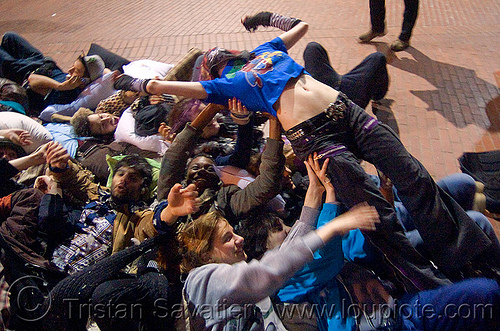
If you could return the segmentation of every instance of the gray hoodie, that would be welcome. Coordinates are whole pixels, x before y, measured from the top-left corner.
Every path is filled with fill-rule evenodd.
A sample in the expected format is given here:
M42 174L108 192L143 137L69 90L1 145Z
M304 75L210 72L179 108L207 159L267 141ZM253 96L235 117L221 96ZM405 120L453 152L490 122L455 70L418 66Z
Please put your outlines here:
M313 252L324 245L323 241L313 231L319 211L308 207L304 207L300 218L294 225L291 231L279 249L274 249L265 253L261 260L253 260L248 263L243 261L232 265L221 263L208 264L191 270L186 280L183 291L188 305L189 315L192 330L223 330L227 331L260 330L267 330L261 312L255 304L271 295L308 262L313 259Z

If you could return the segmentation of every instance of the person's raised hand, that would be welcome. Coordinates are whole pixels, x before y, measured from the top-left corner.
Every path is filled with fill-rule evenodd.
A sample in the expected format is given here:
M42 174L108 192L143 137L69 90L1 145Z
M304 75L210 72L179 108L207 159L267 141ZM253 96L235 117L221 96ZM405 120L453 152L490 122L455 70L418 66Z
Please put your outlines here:
M313 156L309 154L308 158L304 163L306 167L307 173L309 180L309 188L307 189L314 190L318 193L315 194L322 194L325 190L324 186L321 184L320 179L317 174L313 167Z
M22 146L26 146L32 144L31 136L29 132L25 130L21 129L8 129L6 130L2 130L2 135L3 135L11 141L16 144Z
M196 186L193 184L188 185L186 188L182 188L182 184L176 183L172 188L169 193L167 198L168 202L168 206L167 207L172 215L179 217L180 216L185 216L195 212L199 210L199 205L200 199L198 198L198 194L196 190Z
M174 139L176 135L176 134L172 132L171 127L169 126L164 122L162 122L159 127L158 132L163 138L164 140L169 142L171 143Z
M327 202L332 202L336 200L335 191L328 174L327 175L327 171L329 160L327 157L320 168L318 154L315 152L307 158L307 162L318 178L326 190L327 194Z
M242 105L241 101L233 97L234 98L228 100L228 107L230 111L230 115L234 122L239 125L245 125L249 123L251 114L249 110L243 105Z
M151 105L155 105L163 102L166 101L165 97L162 95L150 95L149 98L149 102Z
M52 168L65 169L67 168L70 157L67 151L60 143L56 142L51 142L47 144L46 155L46 161Z
M344 234L351 230L359 228L360 230L371 231L376 230L376 224L380 222L378 213L375 207L368 205L365 201L353 207L347 212L335 218L331 221L337 226L337 230L342 234Z

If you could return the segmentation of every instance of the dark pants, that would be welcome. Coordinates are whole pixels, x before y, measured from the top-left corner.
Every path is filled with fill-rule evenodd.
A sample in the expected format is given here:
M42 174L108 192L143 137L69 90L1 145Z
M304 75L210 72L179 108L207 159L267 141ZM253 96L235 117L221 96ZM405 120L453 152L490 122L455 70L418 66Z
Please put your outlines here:
M466 280L449 286L442 287L432 290L424 291L412 296L407 296L398 301L399 312L404 321L407 330L466 330L489 331L498 330L500 323L500 287L496 281L484 278L478 278Z
M329 86L346 94L348 98L362 108L366 108L370 100L380 100L385 96L388 90L389 80L387 69L387 61L385 55L380 52L373 53L366 57L363 61L350 71L343 75L338 74L331 65L327 51L318 42L310 42L306 47L303 55L306 71L310 73L312 77Z
M411 37L412 31L415 25L418 14L419 0L404 0L405 8L403 19L402 28L401 33L399 37L400 40L408 42ZM372 26L372 31L379 33L385 31L385 19L386 17L385 0L369 0L371 24Z
M142 327L147 325L146 330L174 330L174 319L172 316L172 305L180 302L180 285L176 288L169 285L167 278L162 274L155 272L148 272L139 277L111 280L99 285L94 292L92 296L92 304L95 308L93 317L102 331L111 330L142 330ZM97 311L97 307L107 307L103 310Z
M375 184L361 166L358 159L362 159L371 163L391 179L398 191L399 196L411 215L423 239L430 248L434 263L445 273L454 273L492 245L491 241L457 203L437 185L422 164L407 151L397 136L390 128L374 119L358 106L351 102L341 93L338 97L346 106L342 117L328 117L325 112L299 124L286 132L297 156L302 159L316 151L325 158L329 158L328 172L339 200L349 208L364 201L377 208L381 222L376 231L366 233L367 238L382 250L387 257L393 259L393 264L403 269L417 267L425 269L431 264L414 250L404 235L395 213L393 206L386 201ZM497 259L500 251L495 249L492 259ZM419 277L418 271L413 277Z
M66 75L52 60L48 60L39 50L34 47L24 38L14 32L8 32L4 34L0 47L0 76L12 80L21 85L31 72L37 70L37 73L51 78L60 83L65 81ZM54 104L65 104L70 103L76 99L81 91L79 87L72 90L62 91L52 90L47 96L43 96L29 89L27 93L29 101L29 109L27 115L34 116L38 116L39 112L49 105ZM46 67L46 70L39 69Z
M14 32L6 32L3 37L0 47L0 76L5 77L14 81L19 84L22 84L26 74L38 68L44 64L44 55L39 50L34 47L25 39L16 33Z
M459 204L490 239L495 246L500 246L500 243L490 222L484 214L472 210L474 197L476 190L476 185L474 179L469 175L462 173L457 173L445 177L438 181L437 185L447 193ZM405 207L401 202L396 201L395 206L398 217L402 223L406 231L406 235L414 247L425 256L429 256L423 240L416 229L412 219Z

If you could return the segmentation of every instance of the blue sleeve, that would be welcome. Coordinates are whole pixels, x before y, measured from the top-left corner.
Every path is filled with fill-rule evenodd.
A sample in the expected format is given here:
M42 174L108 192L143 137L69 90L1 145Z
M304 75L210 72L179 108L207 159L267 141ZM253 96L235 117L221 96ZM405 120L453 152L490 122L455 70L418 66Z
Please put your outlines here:
M317 228L327 223L334 218L340 215L340 209L339 205L331 203L325 203L320 214L318 219Z
M200 81L200 82L207 93L208 97L204 101L207 103L211 103L223 105L226 105L228 100L234 96L234 87L230 79L224 78L217 78L217 79L205 81Z
M163 200L155 207L154 211L153 220L153 224L158 232L159 234L163 234L168 233L171 231L172 228L173 227L162 221L161 220L161 215L162 211L166 208L168 204L168 200Z
M272 49L284 52L288 54L287 49L284 43L280 37L277 37L272 40L263 44L262 44L253 50L252 52L258 55L263 52Z
M324 247L314 252L314 260L308 263L287 282L278 292L278 297L285 302L301 302L307 300L307 295L321 289L334 279L342 267L343 263L342 241L341 237L334 237ZM332 204L324 204L318 220L317 228L323 225L339 215L339 206Z
M359 229L354 229L356 230L351 230L348 234L343 237L342 242L342 248L344 253L344 257L348 260L352 262L356 259L363 259L367 257L367 255L364 249L365 239L363 235Z

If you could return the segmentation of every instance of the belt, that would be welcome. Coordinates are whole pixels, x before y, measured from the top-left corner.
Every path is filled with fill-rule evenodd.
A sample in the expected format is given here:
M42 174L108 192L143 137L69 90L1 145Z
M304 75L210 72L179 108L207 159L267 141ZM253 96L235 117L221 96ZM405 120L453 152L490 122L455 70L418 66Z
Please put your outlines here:
M305 121L286 131L285 135L290 141L294 141L302 137L308 133L316 129L327 121L331 121L336 122L344 118L344 113L348 106L350 102L346 95L339 91L336 101L329 104L322 112L315 116Z

